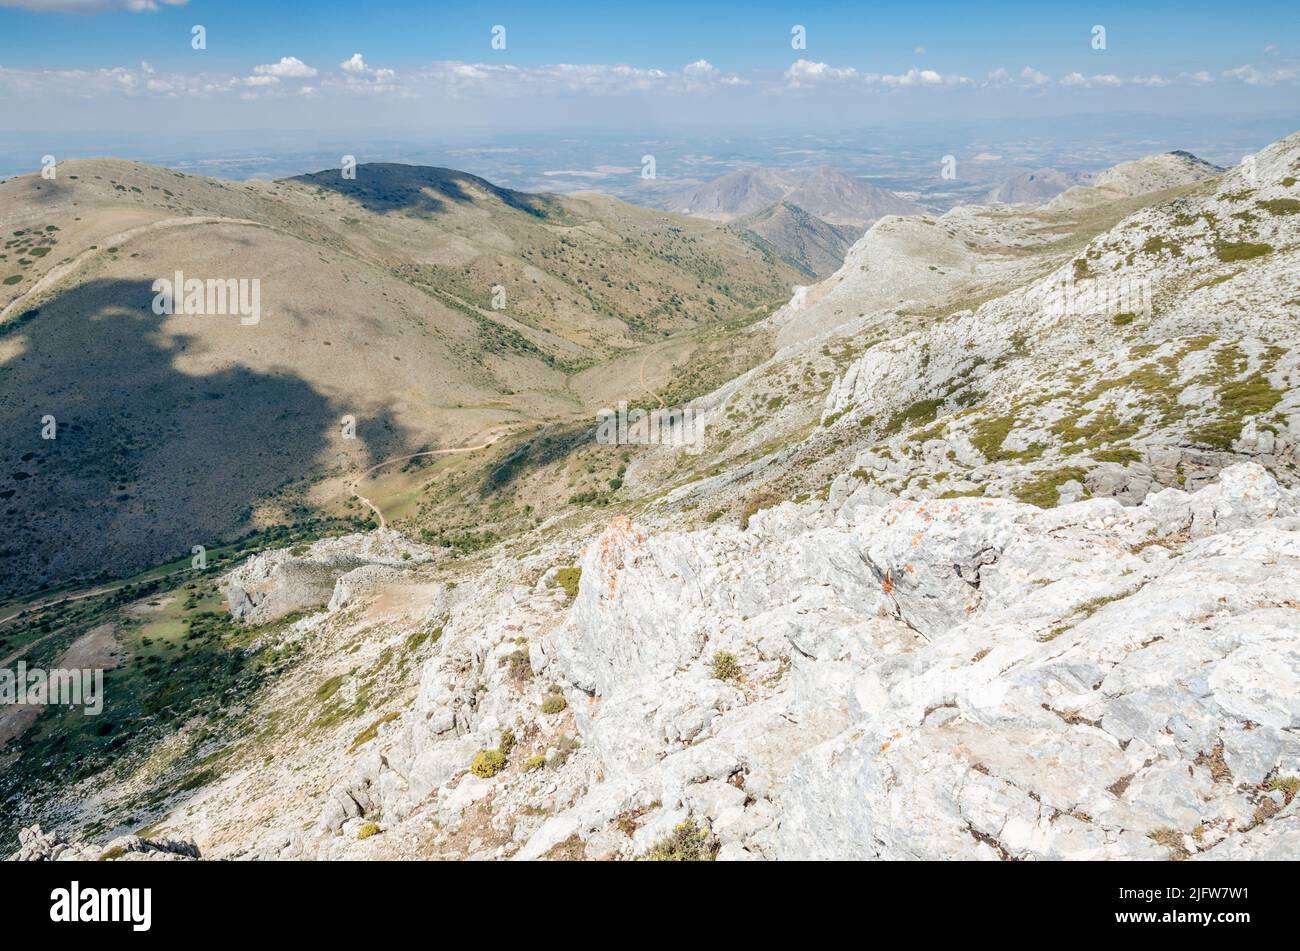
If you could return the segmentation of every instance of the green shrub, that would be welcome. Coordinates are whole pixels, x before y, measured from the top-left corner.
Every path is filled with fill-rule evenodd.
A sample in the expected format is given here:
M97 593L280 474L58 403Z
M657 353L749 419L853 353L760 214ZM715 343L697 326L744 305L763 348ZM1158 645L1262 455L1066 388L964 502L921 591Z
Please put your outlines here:
M523 767L525 771L530 772L542 769L546 764L546 760L545 756L541 754L537 754L529 757L525 760Z
M561 712L567 708L567 702L562 693L555 692L548 695L541 704L541 711L545 714L556 714Z
M677 825L671 833L646 852L642 859L649 861L709 861L714 859L717 849L708 831L698 828L694 821L689 819Z
M712 662L712 676L717 679L725 681L734 680L740 676L740 668L735 655L730 652L721 651L714 654Z
M554 578L570 599L574 598L578 592L582 569L578 565L559 569Z
M516 738L514 732L511 728L506 728L502 733L498 748L503 755L508 756L516 744Z
M470 769L473 774L481 778L490 778L494 776L504 768L506 761L506 756L498 750L480 750L473 758Z
M1125 326L1133 323L1136 317L1134 313L1127 312L1116 314L1112 319L1112 323L1116 326Z
M380 833L380 827L375 822L368 822L361 826L358 831L357 836L357 840L364 840Z
M3 280L3 285L13 285L19 283L23 279L21 275L11 275Z

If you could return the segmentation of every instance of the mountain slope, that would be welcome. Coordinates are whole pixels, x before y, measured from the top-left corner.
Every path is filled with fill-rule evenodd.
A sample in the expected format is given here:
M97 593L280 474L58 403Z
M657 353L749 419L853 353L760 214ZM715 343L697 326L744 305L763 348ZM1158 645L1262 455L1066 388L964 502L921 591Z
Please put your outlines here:
M536 436L526 457L485 458L429 479L428 506L462 504L451 483L477 491L473 465L503 468L545 518L479 549L421 546L390 529L259 555L221 580L229 604L317 605L245 628L225 620L215 635L273 672L219 713L197 705L165 742L137 738L110 763L61 784L38 772L20 816L101 841L149 823L149 836L192 837L209 858L620 858L690 851L720 858L1123 859L1292 857L1300 847L1300 759L1295 587L1300 578L1300 503L1294 446L1300 434L1300 133L1223 174L1169 183L1164 157L1124 169L1123 180L1158 190L1084 189L1052 209L971 209L876 224L832 277L800 292L768 321L699 342L693 360L778 333L774 352L691 401L707 422L700 447L598 446L592 425ZM619 466L598 503L554 513L542 492L604 465ZM98 740L59 743L55 729L23 736L12 776ZM142 599L64 620L69 634L155 609Z
M854 242L857 233L847 228L838 228L809 213L802 208L787 201L783 201L761 211L734 219L729 227L754 235L783 260L812 277L826 277L838 269L843 262L845 252Z
M890 192L825 166L808 170L757 168L739 170L716 180L687 190L664 201L663 208L688 214L722 220L755 213L781 201L786 201L833 225L861 229L883 216L917 214L923 211L921 207Z
M0 498L16 531L0 553L0 596L73 579L127 574L262 527L324 515L355 522L363 513L350 503L343 473L402 452L479 442L490 435L588 414L611 398L635 399L648 385L622 377L598 392L570 390L569 377L649 343L755 315L804 278L770 253L709 222L693 221L596 197L525 196L455 171L397 166L360 166L353 181L333 171L279 182L220 183L134 163L95 160L65 162L52 182L30 175L0 183L0 204L10 236L0 256L0 448L8 465L0 476ZM260 317L153 313L153 280L179 272L193 279L260 281ZM41 439L41 419L56 419L57 439ZM348 438L343 418L354 419L356 439Z

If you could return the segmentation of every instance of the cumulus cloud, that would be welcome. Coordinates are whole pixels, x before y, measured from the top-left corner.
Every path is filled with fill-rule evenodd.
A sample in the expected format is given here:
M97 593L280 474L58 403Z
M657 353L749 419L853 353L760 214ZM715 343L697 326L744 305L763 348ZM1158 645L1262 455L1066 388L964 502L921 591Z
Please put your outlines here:
M997 67L981 80L915 67L899 73L876 73L804 59L797 60L780 74L757 72L749 79L728 73L703 58L677 68L636 67L622 64L561 64L539 65L437 61L400 71L370 65L359 51L323 74L293 55L254 67L248 75L226 72L161 72L152 64L87 70L28 70L0 67L0 96L11 93L83 100L103 96L276 98L339 95L437 99L569 96L693 95L748 85L763 93L804 89L810 96L816 89L875 90L882 94L910 95L913 90L975 88L1067 93L1127 86L1157 90L1165 87L1200 88L1210 84L1293 84L1300 80L1296 62L1281 57L1262 65L1247 64L1228 70L1139 75L1069 73L1055 80L1028 65L1016 73Z
M1076 71L1068 74L1059 81L1061 85L1072 86L1091 87L1095 86L1112 87L1122 85L1124 80L1113 74L1095 74L1091 76L1086 76Z
M88 14L119 10L134 12L157 12L161 5L180 6L187 4L187 0L0 0L0 7L12 7L37 12Z
M1294 66L1274 67L1259 68L1253 64L1245 64L1241 66L1223 71L1221 76L1230 81L1236 81L1245 83L1249 85L1270 85L1282 82L1294 81L1300 74L1300 69Z
M857 82L864 85L890 88L969 84L973 82L969 78L954 74L942 74L935 70L914 68L900 74L876 73L859 73L854 67L834 67L824 63L800 59L793 64L783 73L787 84L794 87L827 83Z
M310 78L316 76L318 71L296 57L290 56L284 56L278 63L258 65L254 69L254 74L285 78Z
M816 62L800 59L791 65L785 72L785 79L792 85L810 84L829 81L834 82L852 80L858 76L857 70L851 67L837 68L821 62Z

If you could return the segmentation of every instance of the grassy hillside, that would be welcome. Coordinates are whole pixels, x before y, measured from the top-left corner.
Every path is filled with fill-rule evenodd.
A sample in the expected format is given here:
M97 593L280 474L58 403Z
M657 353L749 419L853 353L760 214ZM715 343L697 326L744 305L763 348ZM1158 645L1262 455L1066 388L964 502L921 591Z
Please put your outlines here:
M345 473L400 453L479 442L483 436L586 417L602 402L644 395L640 375L607 379L599 394L569 381L653 344L752 316L783 299L801 276L770 253L715 225L593 197L524 196L457 171L389 165L360 166L355 181L332 171L279 182L218 182L134 163L92 159L63 163L54 181L27 176L0 183L6 244L0 255L0 509L10 530L0 554L0 598L77 579L120 576L265 525L295 523L323 510L344 517ZM258 279L262 317L253 325L232 316L155 315L152 282L179 270L190 278ZM46 416L56 419L57 439L41 439ZM344 438L343 418L355 418L356 439ZM691 347L666 351L684 361ZM674 367L655 361L661 379Z

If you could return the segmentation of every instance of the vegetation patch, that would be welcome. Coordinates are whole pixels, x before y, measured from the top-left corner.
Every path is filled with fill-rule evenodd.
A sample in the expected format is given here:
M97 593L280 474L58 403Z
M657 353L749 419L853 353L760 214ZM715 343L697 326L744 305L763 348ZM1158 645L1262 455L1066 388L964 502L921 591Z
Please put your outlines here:
M741 670L734 652L719 651L714 654L712 661L712 677L724 681L735 680L739 678Z
M1240 242L1220 242L1216 244L1215 252L1220 261L1231 262L1251 259L1261 257L1272 253L1274 249L1271 245L1264 243Z
M575 598L579 589L582 570L580 566L571 566L559 569L556 574L555 581L565 592L570 599Z
M492 778L506 766L506 756L498 750L481 750L476 753L471 763L470 770L475 776L482 778Z
M1055 507L1059 502L1059 489L1066 483L1073 480L1083 484L1086 473L1086 468L1071 466L1043 473L1031 481L1023 484L1013 491L1020 501L1046 509Z
M642 860L679 862L690 861L711 861L716 857L717 845L707 830L700 829L694 820L689 819L677 825L671 833L657 843L642 856Z
M352 742L351 751L355 751L362 746L376 738L380 727L399 718L401 712L393 711L376 720L368 727L357 735Z
M373 822L364 823L358 830L357 835L357 840L364 840L379 834L381 830L378 824Z
M1300 211L1300 200L1292 198L1276 198L1256 202L1257 206L1275 215L1281 216L1294 214Z

